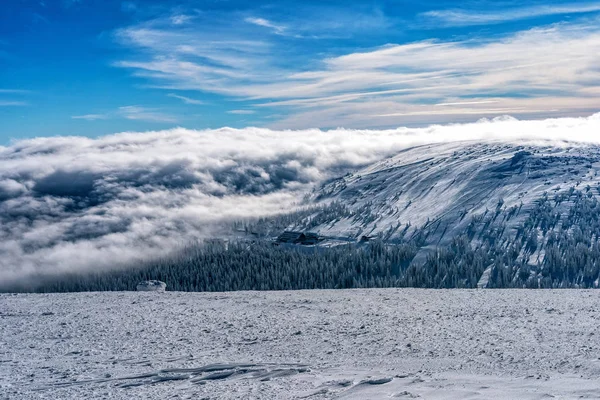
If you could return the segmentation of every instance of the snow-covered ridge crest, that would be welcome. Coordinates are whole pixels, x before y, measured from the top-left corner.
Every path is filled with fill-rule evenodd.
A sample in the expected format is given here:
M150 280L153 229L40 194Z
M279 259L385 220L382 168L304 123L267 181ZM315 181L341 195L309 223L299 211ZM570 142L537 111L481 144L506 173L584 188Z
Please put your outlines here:
M133 261L162 254L194 239L214 235L223 221L279 213L293 209L307 191L331 179L366 168L383 168L381 163L412 148L411 152L444 151L478 142L526 143L561 148L573 147L575 142L594 146L600 143L600 113L584 118L567 118L532 121L519 121L512 118L500 118L468 124L439 125L422 128L400 128L384 130L318 130L278 131L256 128L194 131L182 128L142 133L128 132L91 139L83 137L51 137L17 141L0 149L0 257L0 281L7 284L28 279L38 274L105 269L123 266ZM427 144L438 144L436 149L419 147Z
M328 183L315 192L314 199L319 202L336 201L349 205L353 210L369 209L369 217L364 219L339 220L316 228L326 235L341 237L357 237L361 235L382 235L388 239L400 236L427 225L439 225L429 243L433 245L444 243L464 231L474 216L497 210L507 210L513 207L528 209L546 193L556 194L574 188L597 187L600 183L597 171L600 167L600 148L596 145L546 142L522 141L520 145L495 139L483 142L477 141L430 144L413 147L393 157L376 163ZM520 223L520 219L514 219L514 224Z

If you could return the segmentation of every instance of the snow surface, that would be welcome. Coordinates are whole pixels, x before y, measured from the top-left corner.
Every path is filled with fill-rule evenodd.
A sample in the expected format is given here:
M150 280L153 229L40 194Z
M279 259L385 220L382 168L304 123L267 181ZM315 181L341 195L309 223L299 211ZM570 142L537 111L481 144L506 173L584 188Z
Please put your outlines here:
M600 398L600 333L597 328L600 316L600 294L595 291L578 291L373 289L326 291L204 293L166 293L122 292L0 295L0 399L164 399L168 398L195 399L378 399L382 398L465 399L495 399Z

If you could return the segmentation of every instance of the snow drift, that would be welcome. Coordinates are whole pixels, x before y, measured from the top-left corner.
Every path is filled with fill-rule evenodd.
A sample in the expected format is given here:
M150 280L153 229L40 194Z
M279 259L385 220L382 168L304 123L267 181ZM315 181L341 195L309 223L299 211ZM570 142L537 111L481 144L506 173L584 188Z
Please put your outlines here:
M139 283L136 287L137 292L138 291L145 291L160 292L164 292L166 289L166 283L161 281L155 280L150 280L148 281L143 281Z

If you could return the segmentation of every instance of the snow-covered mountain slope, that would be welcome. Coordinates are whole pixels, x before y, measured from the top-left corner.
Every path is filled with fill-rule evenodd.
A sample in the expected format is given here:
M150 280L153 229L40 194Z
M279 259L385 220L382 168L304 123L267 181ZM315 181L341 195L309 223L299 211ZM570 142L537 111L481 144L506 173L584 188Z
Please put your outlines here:
M491 141L486 143L462 142L426 145L410 148L393 157L323 185L314 195L314 200L320 202L337 201L353 210L353 216L329 221L313 228L324 236L356 238L366 235L379 235L388 240L406 238L420 228L429 228L428 245L446 244L452 238L465 231L475 217L493 213L504 215L517 208L520 215L510 220L508 228L516 226L544 193L551 195L568 192L571 187L584 191L588 185L596 188L600 179L597 174L600 164L600 147L568 143L544 142L521 145ZM560 205L565 211L570 203L564 202ZM593 189L594 196L599 192Z
M317 232L322 240L318 246L331 246L351 242L368 242L374 239L387 245L400 244L410 246L410 260L403 258L394 262L386 276L399 277L400 281L391 285L426 287L600 287L600 146L562 141L510 142L489 140L482 142L458 142L423 145L405 149L395 156L323 184L307 197L308 208L275 219L260 221L249 228L256 237L274 237L284 229Z

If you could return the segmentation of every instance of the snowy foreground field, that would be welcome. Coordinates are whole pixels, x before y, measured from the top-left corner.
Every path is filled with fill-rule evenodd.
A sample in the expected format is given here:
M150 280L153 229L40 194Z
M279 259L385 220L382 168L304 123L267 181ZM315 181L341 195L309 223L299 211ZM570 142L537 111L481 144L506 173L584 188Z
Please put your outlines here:
M387 398L460 399L499 399L600 398L600 291L449 290L386 289L382 290L207 293L146 293L124 292L0 295L0 399L148 399L186 398L201 399L383 399Z

